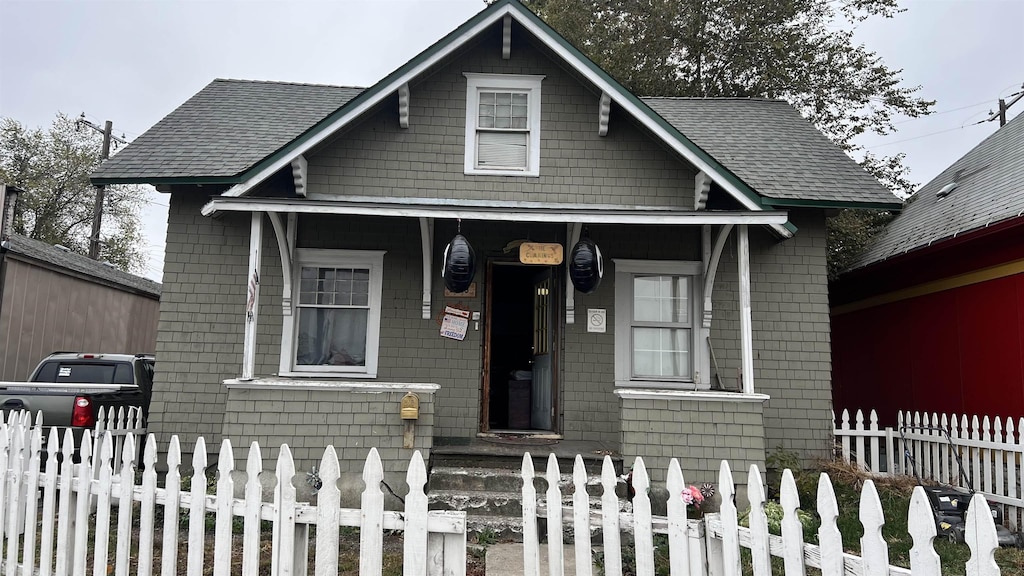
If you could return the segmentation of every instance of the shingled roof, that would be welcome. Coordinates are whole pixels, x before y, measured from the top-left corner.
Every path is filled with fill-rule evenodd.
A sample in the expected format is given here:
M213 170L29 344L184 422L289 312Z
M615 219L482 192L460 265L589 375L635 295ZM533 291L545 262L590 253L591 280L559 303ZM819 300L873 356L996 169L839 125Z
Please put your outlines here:
M161 285L148 279L125 272L101 261L94 260L80 254L20 235L14 234L9 237L9 250L11 254L42 262L133 291L159 298L161 294Z
M211 184L217 179L237 176L297 137L361 92L363 88L275 82L216 79L102 165L91 175L95 183L113 183L138 180L142 177L155 184L163 179L202 179Z
M1009 219L1021 217L1024 212L1024 113L1019 115L983 141L914 194L900 215L883 230L852 268L859 268ZM945 187L955 183L951 190ZM945 189L944 195L937 194Z
M95 181L182 179L206 179L236 176L285 145L357 95L363 89L350 87L216 79L92 174ZM724 98L641 98L643 102L764 197L771 199L896 205L895 197L819 132L790 105L780 100Z
M812 200L831 202L897 204L896 197L829 140L788 103L783 100L748 98L667 98L643 97L642 101L765 198L783 200Z
M639 99L516 0L498 0L368 89L293 84L215 81L104 165L91 178L95 184L142 182L157 184L235 184L223 194L238 197L274 174L382 101L452 55L490 27L511 18L591 83L591 87L608 96L679 155L710 176L713 181L748 209L777 206L826 206L899 207L895 198L782 101L738 99Z

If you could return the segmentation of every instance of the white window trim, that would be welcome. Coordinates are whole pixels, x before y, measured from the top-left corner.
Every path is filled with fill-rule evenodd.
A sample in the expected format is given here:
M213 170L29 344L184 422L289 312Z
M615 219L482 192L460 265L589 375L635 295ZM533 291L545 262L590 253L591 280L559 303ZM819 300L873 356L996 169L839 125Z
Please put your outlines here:
M292 282L295 289L292 301L292 315L284 319L283 341L282 352L288 354L287 364L291 370L281 371L280 376L328 376L335 375L348 378L376 378L378 365L383 277L383 261L386 251L326 249L296 249L294 253ZM297 366L294 361L297 350L299 313L299 288L301 284L301 270L303 266L344 267L367 267L370 271L369 313L367 319L367 333L365 366Z
M538 177L540 160L541 100L541 83L545 76L541 75L516 75L472 73L463 73L467 80L465 147L464 172L468 175L508 175ZM476 167L476 150L479 97L480 92L490 90L513 90L529 92L529 133L526 169L482 169Z
M700 322L703 298L702 263L698 261L677 261L613 259L615 267L615 379L616 387L632 387L678 389L710 389L710 384L698 373L700 365L698 360L703 352L700 340ZM667 379L637 378L632 375L632 341L633 277L638 274L660 274L692 277L690 298L691 336L690 362L692 375L686 379Z

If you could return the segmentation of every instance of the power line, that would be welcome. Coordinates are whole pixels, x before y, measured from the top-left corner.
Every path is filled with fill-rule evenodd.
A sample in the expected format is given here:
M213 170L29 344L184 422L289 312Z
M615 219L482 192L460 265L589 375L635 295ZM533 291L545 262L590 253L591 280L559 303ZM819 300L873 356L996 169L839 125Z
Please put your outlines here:
M981 102L956 108L936 112L926 115L911 118L893 123L893 125L898 125L913 121L926 119L940 115L972 108L988 104L988 100Z
M873 149L892 145L924 138L948 132L963 129L963 125L913 137L884 143L866 147L866 149Z

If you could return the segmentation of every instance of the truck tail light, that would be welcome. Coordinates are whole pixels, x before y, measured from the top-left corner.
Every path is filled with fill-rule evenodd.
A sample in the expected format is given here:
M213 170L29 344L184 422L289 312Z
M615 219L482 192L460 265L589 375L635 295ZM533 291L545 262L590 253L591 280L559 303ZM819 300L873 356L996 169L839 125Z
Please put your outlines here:
M91 401L88 397L82 396L77 396L74 401L74 406L72 414L71 423L72 427L90 427L94 426L96 421Z

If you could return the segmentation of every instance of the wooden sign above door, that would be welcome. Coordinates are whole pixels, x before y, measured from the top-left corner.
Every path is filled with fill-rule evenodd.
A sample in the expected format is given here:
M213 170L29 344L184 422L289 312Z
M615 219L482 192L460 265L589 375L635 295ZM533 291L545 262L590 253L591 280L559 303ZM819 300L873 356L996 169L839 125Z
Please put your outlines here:
M563 245L556 243L545 243L525 242L519 246L519 256L520 262L524 264L541 265L557 265L563 263Z

